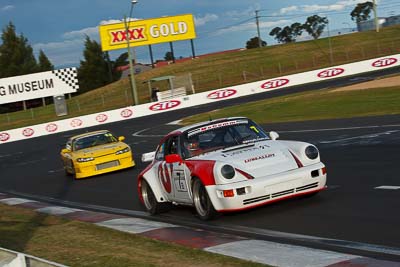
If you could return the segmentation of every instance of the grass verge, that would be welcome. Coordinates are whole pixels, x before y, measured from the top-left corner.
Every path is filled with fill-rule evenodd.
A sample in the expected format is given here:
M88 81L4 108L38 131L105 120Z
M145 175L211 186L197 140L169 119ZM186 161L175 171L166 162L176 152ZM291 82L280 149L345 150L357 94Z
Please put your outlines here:
M215 254L170 243L159 241L98 226L88 223L68 220L64 218L43 214L24 208L0 204L0 247L6 248L70 266L107 266L111 267L136 266L266 266L222 255Z
M267 123L329 119L398 114L400 114L400 86L395 87L379 88L360 90L334 92L335 89L324 89L316 91L301 93L248 103L238 106L231 107L206 113L200 114L186 118L181 122L185 125L209 120L210 116L214 119L226 117L239 116L243 116L248 117L262 124Z

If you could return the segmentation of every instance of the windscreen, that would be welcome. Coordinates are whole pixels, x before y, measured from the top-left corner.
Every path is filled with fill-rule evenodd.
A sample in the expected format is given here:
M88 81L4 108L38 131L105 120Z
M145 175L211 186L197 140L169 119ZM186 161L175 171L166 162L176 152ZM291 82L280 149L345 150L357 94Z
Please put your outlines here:
M183 136L184 157L187 158L211 151L252 142L268 139L268 136L261 127L254 123L253 121L245 119L240 119L236 120L232 120L221 122L211 124L190 130Z
M106 133L101 133L83 137L79 138L75 140L73 145L74 151L88 148L92 147L106 144L116 142L118 141L117 138L107 131Z

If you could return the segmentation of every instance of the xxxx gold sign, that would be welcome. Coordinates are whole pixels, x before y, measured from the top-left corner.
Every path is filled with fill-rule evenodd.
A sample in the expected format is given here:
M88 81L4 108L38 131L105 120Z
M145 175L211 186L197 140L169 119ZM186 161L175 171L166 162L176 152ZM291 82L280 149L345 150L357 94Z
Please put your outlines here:
M130 46L138 46L154 44L166 42L178 41L192 39L196 38L193 14L187 14L185 15L181 15L145 20L140 20L127 22L126 27L124 22L121 23L104 25L99 26L100 38L103 51L113 50L127 48L128 39Z

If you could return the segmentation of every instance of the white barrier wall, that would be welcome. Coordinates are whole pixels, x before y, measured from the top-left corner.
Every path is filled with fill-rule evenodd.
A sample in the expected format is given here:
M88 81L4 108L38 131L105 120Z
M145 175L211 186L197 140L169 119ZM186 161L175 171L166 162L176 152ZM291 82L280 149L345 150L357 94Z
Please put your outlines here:
M400 54L378 58L322 69L264 80L210 91L186 96L166 101L149 103L83 116L46 123L25 127L0 132L0 144L36 137L104 124L131 119L163 112L171 111L224 100L275 90L280 90L288 87L320 81L348 76L371 71L398 66L400 65Z

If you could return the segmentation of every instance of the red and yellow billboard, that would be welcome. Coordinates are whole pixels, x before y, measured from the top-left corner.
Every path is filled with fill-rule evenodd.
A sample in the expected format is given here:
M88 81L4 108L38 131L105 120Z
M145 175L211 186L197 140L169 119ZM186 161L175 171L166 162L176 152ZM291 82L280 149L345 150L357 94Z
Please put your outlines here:
M103 25L99 26L100 38L103 51L106 51L127 48L128 39L131 47L184 40L192 39L196 38L195 28L193 16L192 14L181 15L144 20L129 21L126 25L123 21L122 23Z

